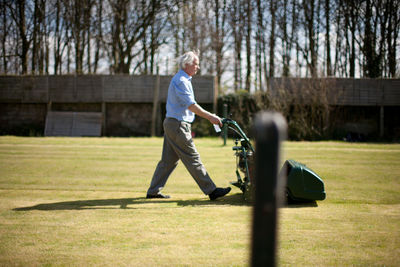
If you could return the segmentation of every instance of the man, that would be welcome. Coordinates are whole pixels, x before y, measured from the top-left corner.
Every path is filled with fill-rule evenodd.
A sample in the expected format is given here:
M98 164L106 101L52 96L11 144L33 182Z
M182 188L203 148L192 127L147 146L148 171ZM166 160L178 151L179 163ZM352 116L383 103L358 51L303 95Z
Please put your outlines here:
M216 115L204 110L201 106L196 103L192 86L191 81L192 76L200 69L198 56L195 52L189 51L179 58L179 64L180 70L172 79L169 86L166 107L166 117L163 123L164 131L164 139L162 156L156 168L149 188L147 192L147 198L169 198L170 196L162 194L161 191L165 185L169 176L178 164L178 160L181 160L204 194L208 195L212 201L229 193L232 188L217 188L213 181L212 181L200 159L200 156L193 142L191 132L191 123L193 122L195 115L208 119L212 124L216 124L222 126L221 119Z

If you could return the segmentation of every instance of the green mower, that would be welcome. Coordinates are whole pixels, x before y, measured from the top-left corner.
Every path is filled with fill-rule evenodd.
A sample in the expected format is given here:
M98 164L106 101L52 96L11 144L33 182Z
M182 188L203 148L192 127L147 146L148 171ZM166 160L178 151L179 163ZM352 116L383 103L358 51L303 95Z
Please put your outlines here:
M326 197L324 182L316 173L306 166L294 160L286 160L281 170L279 176L284 179L286 179L286 195L288 203L306 202L310 202L318 200L324 200ZM254 163L255 151L249 139L237 123L237 122L231 119L224 118L222 121L223 125L235 132L238 136L235 140L235 145L232 149L235 151L236 163L236 181L231 182L231 184L239 188L243 193L246 200L251 200L251 190L255 176L255 168Z

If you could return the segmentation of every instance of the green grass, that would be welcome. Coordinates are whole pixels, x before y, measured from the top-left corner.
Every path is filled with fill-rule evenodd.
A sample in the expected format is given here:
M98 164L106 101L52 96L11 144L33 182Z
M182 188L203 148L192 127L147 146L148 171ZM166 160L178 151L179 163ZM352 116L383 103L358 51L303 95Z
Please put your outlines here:
M49 265L80 266L247 266L249 262L252 207L243 201L239 190L235 188L228 196L212 203L201 192L181 163L173 173L163 192L173 196L168 200L146 200L144 196L162 149L162 138L27 138L2 136L0 140L0 266L18 265L25 266ZM278 253L280 266L400 266L400 154L400 144L369 144L334 142L286 142L283 146L283 159L292 158L307 165L322 177L325 183L327 199L314 205L287 206L279 209L280 216ZM220 139L205 138L194 140L207 169L218 186L225 186L234 179L235 161L230 140L224 148Z

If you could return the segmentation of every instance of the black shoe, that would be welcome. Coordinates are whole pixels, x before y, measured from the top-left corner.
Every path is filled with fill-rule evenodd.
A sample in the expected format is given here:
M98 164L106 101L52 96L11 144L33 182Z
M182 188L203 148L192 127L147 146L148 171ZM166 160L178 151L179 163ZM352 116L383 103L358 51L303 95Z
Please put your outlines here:
M210 200L214 200L220 197L224 196L230 192L231 190L231 188L229 187L225 188L217 188L210 194L209 195Z
M148 199L155 198L160 198L167 199L171 197L169 195L165 195L161 193L157 193L159 194L153 195L147 194L146 198Z

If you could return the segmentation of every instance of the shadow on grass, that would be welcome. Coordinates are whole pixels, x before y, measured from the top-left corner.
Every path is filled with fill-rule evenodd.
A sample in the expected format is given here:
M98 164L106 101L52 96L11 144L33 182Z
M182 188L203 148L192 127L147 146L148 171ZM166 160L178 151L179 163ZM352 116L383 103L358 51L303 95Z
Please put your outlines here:
M287 203L282 207L287 208L303 208L318 207L318 205L316 201L309 201L307 202L291 202Z
M145 197L133 198L111 199L83 200L50 203L40 204L28 207L14 208L13 211L23 211L40 210L44 211L61 210L75 210L98 209L115 209L117 205L121 209L136 209L139 207L129 207L129 205L138 205L168 203L175 203L179 206L193 206L222 205L245 206L250 206L253 204L247 201L246 201L241 193L226 196L220 199L213 201L206 199L177 200L171 199L146 199ZM293 208L316 207L319 205L315 202L295 203L285 204L283 208Z
M85 200L70 201L62 202L39 204L34 206L17 208L13 209L15 211L23 211L40 210L44 211L61 210L75 210L98 209L115 209L115 206L119 206L120 209L135 209L139 207L129 207L129 205L133 205L161 203L175 203L179 206L195 206L218 205L248 206L252 204L245 201L242 194L232 194L234 195L229 195L217 200L213 201L206 199L177 200L171 199L146 199L145 197L133 198L111 199Z

